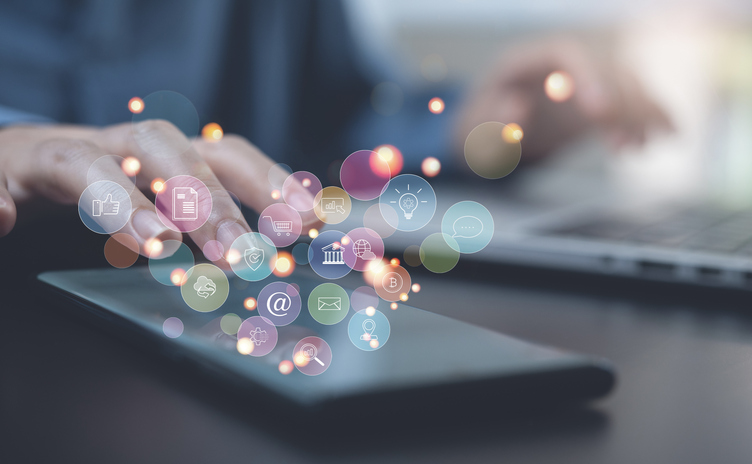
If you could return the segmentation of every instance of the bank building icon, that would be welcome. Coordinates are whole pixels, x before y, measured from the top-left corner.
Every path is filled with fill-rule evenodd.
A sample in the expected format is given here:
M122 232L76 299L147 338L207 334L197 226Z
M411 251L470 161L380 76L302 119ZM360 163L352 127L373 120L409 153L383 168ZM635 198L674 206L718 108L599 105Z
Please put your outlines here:
M322 248L324 255L324 259L322 264L345 264L343 256L344 247L340 245L340 244L336 242L326 246Z

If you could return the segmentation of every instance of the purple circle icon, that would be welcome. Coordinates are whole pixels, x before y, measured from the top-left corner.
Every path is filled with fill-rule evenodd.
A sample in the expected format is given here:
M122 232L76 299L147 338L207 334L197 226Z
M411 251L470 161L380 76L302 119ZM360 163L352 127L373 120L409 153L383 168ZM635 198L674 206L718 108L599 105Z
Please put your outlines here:
M382 156L375 152L370 150L361 150L353 153L346 158L341 167L340 172L340 179L342 187L349 195L356 199L365 201L372 200L380 196L388 184L391 177L391 171L388 163Z
M276 345L278 340L278 334L276 328L269 319L261 316L253 316L242 322L238 330L237 336L238 340L245 338L249 339L253 345L253 349L249 354L252 356L258 357L266 355L272 351Z
M326 371L331 363L332 359L332 352L330 346L321 338L313 336L309 336L299 341L296 345L293 351L293 360L296 367L299 371L306 375L312 376L319 375Z
M260 216L258 224L258 231L269 238L273 242L276 247L284 247L292 244L298 239L302 230L302 220L298 211L286 204L279 203L275 203L264 209Z
M383 258L384 252L384 246L383 241L379 235L372 229L364 228L357 228L349 232L342 241L343 246L343 257L346 264L354 270L362 272L368 270L370 264L374 261L378 263Z
M286 203L297 211L307 211L313 209L316 195L322 189L322 185L319 179L312 173L305 171L298 171L288 176L282 187L282 196Z
M191 232L201 227L208 219L212 211L212 197L211 193L203 182L194 177L186 175L179 175L169 179L164 183L163 187L157 194L155 200L156 211L161 221L172 230L179 232Z
M298 290L292 285L285 282L273 282L264 287L259 294L258 299L258 310L259 314L276 326L286 326L293 322L298 316L302 308L301 298Z

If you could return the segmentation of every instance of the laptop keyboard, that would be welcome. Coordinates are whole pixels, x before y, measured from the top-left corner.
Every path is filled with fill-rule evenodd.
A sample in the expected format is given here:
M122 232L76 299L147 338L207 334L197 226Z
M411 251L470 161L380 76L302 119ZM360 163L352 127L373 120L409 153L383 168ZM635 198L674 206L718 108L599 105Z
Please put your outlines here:
M668 214L656 221L648 221L625 217L604 217L577 224L540 231L545 235L566 236L576 238L596 239L708 252L752 256L752 209L735 212L708 209L695 208Z

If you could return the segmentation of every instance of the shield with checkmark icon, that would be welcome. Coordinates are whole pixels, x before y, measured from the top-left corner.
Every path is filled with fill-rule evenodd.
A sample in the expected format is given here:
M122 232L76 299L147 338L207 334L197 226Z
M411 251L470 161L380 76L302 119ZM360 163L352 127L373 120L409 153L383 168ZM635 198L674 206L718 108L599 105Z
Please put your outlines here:
M261 265L264 260L264 250L255 247L251 247L253 248L246 249L244 253L244 258L247 265L255 272Z

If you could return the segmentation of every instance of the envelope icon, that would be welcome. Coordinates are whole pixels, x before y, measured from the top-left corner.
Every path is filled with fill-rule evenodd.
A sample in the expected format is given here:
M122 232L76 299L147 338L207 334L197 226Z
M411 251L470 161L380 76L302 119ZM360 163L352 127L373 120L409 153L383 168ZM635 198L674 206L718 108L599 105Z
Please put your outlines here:
M318 310L341 310L342 306L342 302L341 297L318 297Z

